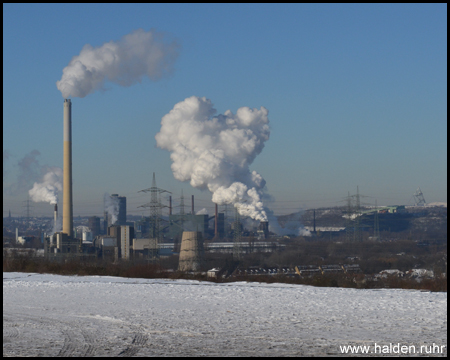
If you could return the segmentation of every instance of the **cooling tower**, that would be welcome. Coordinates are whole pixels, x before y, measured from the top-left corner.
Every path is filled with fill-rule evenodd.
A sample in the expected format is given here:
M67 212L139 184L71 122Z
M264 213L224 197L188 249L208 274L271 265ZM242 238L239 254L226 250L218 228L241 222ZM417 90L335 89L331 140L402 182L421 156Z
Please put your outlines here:
M187 231L183 231L182 237L179 260L179 264L178 271L200 271L203 264L204 255L203 240L201 232Z
M64 99L64 137L63 182L63 228L62 232L66 234L71 238L73 237L73 215L72 192L72 158L71 135L71 99Z

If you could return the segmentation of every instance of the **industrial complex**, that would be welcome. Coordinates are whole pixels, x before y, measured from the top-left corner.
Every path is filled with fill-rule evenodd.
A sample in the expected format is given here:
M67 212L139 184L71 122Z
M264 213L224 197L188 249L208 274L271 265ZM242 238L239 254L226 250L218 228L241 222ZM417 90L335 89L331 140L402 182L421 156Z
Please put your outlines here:
M180 258L179 271L199 271L202 266L205 248L204 241L208 240L208 250L219 252L233 251L234 256L239 257L238 251L246 251L248 244L241 241L242 225L238 216L227 228L224 213L219 213L217 203L213 217L206 214L195 214L193 195L191 212L185 213L183 206L178 214L172 214L172 198L169 196L169 216L165 221L161 214L160 194L166 191L157 187L154 173L152 187L142 191L151 193L151 203L142 206L150 208L150 217L127 223L126 197L117 194L105 195L105 209L103 219L97 216L89 217L87 226L75 228L73 218L72 159L72 104L70 99L65 99L63 109L63 137L64 141L63 156L63 177L64 181L63 200L62 229L48 236L43 236L44 256L59 262L71 257L87 257L107 259L114 261L136 259L143 259L156 262L159 257L179 253ZM257 232L258 240L266 240L269 235L268 222L261 222ZM273 249L273 243L263 241L251 245L251 249L257 248L262 250ZM58 219L58 206L54 206L54 218L55 230ZM227 238L235 240L231 243L223 240ZM209 227L211 219L214 224L213 228Z
M57 225L59 220L58 205L54 204L53 231L41 232L35 247L43 247L43 255L49 260L63 262L70 258L99 259L113 262L126 261L142 261L155 264L162 258L176 255L178 259L177 271L199 272L205 270L205 254L231 254L234 262L239 263L245 254L281 252L289 243L289 238L324 239L331 240L335 238L349 242L357 243L367 240L383 242L383 234L421 228L424 221L420 219L422 210L428 208L422 192L419 187L414 195L415 206L409 209L403 205L365 207L361 205L359 187L355 195L349 195L345 200L347 204L339 208L313 209L289 215L275 217L269 221L245 221L234 207L233 217L225 211L219 211L219 204L215 204L215 214L195 213L195 196L191 197L190 211L185 211L183 194L177 212L173 211L172 194L166 190L157 187L155 172L151 188L140 191L150 193L152 201L140 207L149 208L149 216L127 216L127 198L118 194L104 194L104 216L90 216L81 224L74 224L73 211L72 167L72 104L70 99L65 99L63 105L64 145L62 229L58 229ZM310 274L349 271L350 267L342 265L325 266L299 265L288 270L271 270L267 268L243 269L239 271L249 274L276 273L281 271L285 273ZM36 236L19 236L18 226L15 230L17 244L27 245L36 240ZM446 225L446 206L444 213L431 218L443 220L437 226ZM3 227L13 228L13 222L10 215ZM168 204L162 204L160 196L167 192ZM168 213L162 214L162 208L168 208Z

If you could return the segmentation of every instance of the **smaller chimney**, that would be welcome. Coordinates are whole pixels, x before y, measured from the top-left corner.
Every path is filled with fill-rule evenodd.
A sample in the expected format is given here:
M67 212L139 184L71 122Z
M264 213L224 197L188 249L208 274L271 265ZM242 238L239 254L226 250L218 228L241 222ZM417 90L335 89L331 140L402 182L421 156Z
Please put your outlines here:
M169 215L172 215L172 196L169 196Z
M216 202L215 207L215 238L219 237L218 236L218 205Z
M192 215L195 215L194 210L194 195L192 195Z
M55 204L54 209L54 227L56 232L56 225L57 227L56 223L57 225L58 211L57 204Z

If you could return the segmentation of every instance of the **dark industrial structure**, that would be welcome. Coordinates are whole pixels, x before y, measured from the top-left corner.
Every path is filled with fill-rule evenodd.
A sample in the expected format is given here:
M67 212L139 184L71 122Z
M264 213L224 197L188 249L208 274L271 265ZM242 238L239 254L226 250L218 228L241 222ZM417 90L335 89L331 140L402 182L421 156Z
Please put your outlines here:
M90 229L94 238L99 235L101 234L100 223L100 218L96 216L91 216L93 217L89 217L88 222L88 226Z

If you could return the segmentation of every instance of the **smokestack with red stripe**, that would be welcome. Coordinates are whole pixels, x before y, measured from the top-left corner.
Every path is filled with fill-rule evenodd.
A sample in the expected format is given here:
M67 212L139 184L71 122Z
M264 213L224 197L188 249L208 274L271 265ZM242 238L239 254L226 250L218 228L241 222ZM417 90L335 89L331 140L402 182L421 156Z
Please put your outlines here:
M72 193L72 158L71 135L71 99L64 99L64 149L63 182L63 228L62 232L67 234L71 237L73 237L73 216Z

